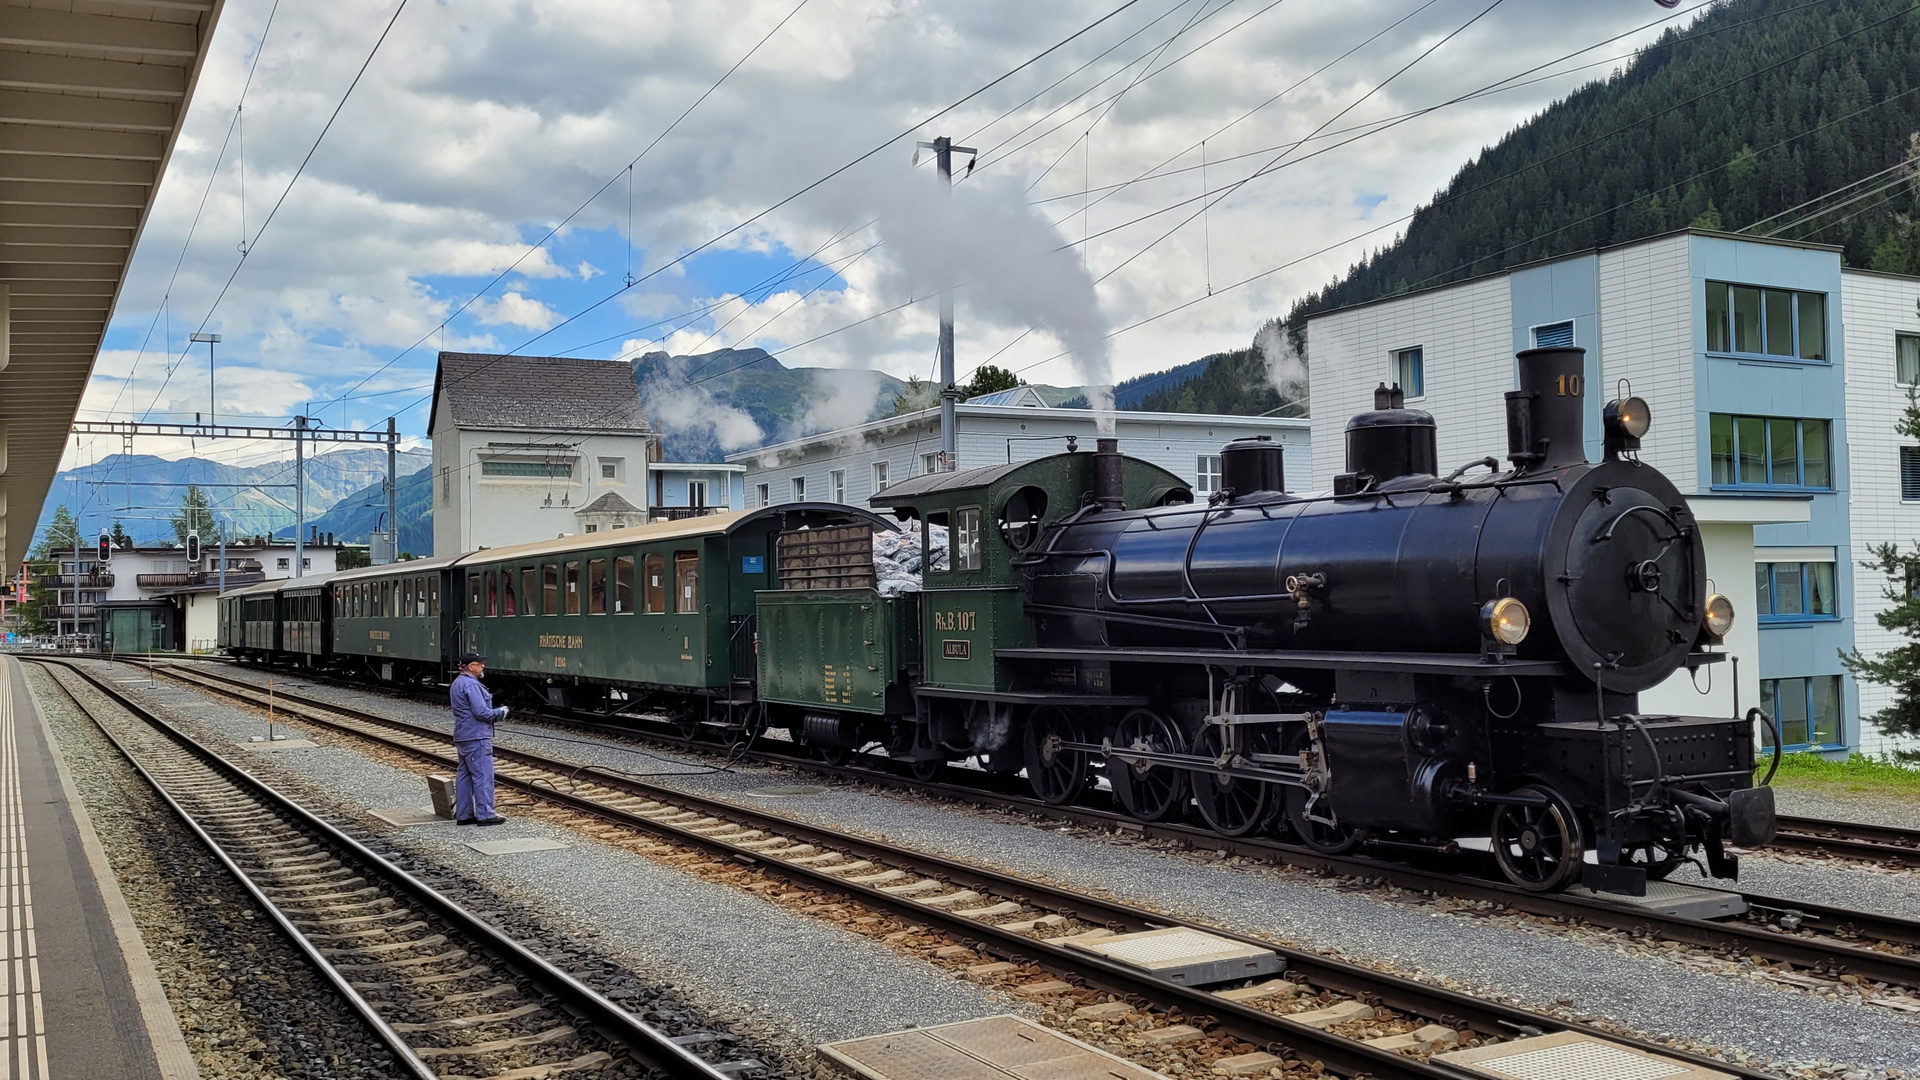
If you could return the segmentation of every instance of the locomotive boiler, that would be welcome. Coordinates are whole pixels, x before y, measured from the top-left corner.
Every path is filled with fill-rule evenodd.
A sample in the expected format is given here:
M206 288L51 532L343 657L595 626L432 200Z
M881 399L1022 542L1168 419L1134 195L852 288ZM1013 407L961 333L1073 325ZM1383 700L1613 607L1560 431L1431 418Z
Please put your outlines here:
M1057 739L1061 751L1103 754L1115 794L1132 808L1154 800L1181 766L1201 813L1222 832L1250 831L1280 812L1304 842L1334 853L1363 841L1433 851L1488 844L1504 873L1521 886L1553 890L1574 881L1636 893L1701 848L1715 877L1738 872L1724 846L1762 844L1773 834L1771 790L1753 787L1753 718L1642 715L1636 697L1677 672L1716 662L1734 613L1726 597L1708 593L1702 535L1678 489L1637 453L1650 411L1637 397L1606 405L1604 460L1588 462L1582 438L1584 349L1555 347L1518 354L1518 389L1506 394L1507 459L1481 458L1439 475L1433 419L1386 386L1346 428L1347 467L1327 494L1285 494L1280 448L1251 439L1224 448L1222 489L1205 504L1125 509L1098 481L1088 508L1050 530L1023 561L1036 643L1013 658L1106 663L1114 693L1143 692L1148 713Z

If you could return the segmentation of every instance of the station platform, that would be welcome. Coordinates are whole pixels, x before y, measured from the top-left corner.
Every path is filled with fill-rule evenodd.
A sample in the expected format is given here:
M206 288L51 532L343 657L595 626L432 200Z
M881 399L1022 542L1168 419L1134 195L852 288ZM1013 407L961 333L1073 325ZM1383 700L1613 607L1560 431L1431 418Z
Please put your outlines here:
M19 660L0 657L0 1080L43 1080L50 1077L116 1077L179 1080L200 1075L51 731L36 706Z

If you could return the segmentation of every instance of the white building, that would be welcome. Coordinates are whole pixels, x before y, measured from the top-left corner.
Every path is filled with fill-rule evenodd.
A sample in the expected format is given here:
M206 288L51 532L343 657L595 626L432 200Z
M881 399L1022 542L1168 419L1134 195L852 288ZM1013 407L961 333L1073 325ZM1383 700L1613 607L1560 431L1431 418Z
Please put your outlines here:
M1503 392L1516 387L1514 352L1541 345L1572 344L1586 349L1587 456L1599 460L1604 402L1629 392L1649 401L1654 423L1640 455L1674 480L1704 528L1710 577L1741 613L1728 651L1741 657L1739 697L1742 707L1758 702L1781 717L1790 749L1880 751L1888 744L1863 719L1887 703L1888 690L1855 684L1838 659L1846 649L1881 650L1896 643L1873 619L1885 606L1880 575L1860 568L1872 543L1920 540L1920 449L1892 429L1920 375L1920 280L1845 269L1835 247L1685 230L1312 316L1307 331L1314 400L1314 487L1326 487L1343 467L1345 419L1368 407L1379 382L1400 383L1412 407L1435 415L1441 468L1506 451ZM1692 684L1682 673L1642 700L1648 709L1724 713L1732 707L1730 670Z
M613 361L442 352L439 357L429 430L432 441L434 552L436 557L569 535L618 525L638 513L632 524L646 519L650 434L630 365Z
M940 469L939 409L934 408L730 455L728 460L745 466L747 507L799 501L831 501L861 505L888 484ZM1219 449L1234 439L1265 436L1281 444L1289 488L1303 488L1314 471L1307 419L1126 411L1115 413L1115 432L1121 452L1155 463L1193 484L1196 495L1203 498L1219 486ZM1094 412L1087 409L1046 407L1028 387L977 397L956 406L956 469L965 469L1065 452L1070 438L1089 453L1099 433Z
M218 543L206 543L199 565L188 564L184 548L168 546L115 549L103 567L94 546L82 547L79 560L77 625L74 602L75 562L71 551L57 555L58 573L40 575L39 583L51 595L59 589L59 603L49 605L43 615L50 622L58 621L61 632L99 637L104 628L101 621L104 610L139 608L151 610L155 618L165 622L169 647L186 651L212 651L217 637L215 596L221 586L221 555ZM292 577L295 548L291 540L264 542L255 537L228 543L225 552L225 584L227 588ZM303 577L335 572L339 547L328 536L315 534L305 546Z

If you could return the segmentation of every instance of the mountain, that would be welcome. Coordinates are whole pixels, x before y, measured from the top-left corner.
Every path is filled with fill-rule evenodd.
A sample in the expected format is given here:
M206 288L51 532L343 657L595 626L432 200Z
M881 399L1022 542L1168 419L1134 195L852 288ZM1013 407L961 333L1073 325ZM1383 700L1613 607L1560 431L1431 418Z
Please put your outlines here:
M198 457L166 459L148 455L114 454L92 464L58 473L43 505L37 532L42 536L58 505L64 504L76 513L83 541L120 522L138 543L173 541L172 517L178 510L188 484L202 485L219 516L237 536L290 530L292 522L294 464L290 459L240 467ZM386 450L349 446L307 458L306 467L306 503L310 523L345 498L385 479ZM402 475L425 468L432 458L428 450L420 449L399 452L395 470Z
M1305 404L1281 393L1272 383L1263 354L1257 346L1215 354L1156 375L1143 376L1116 387L1116 402L1131 399L1133 404L1120 406L1148 411L1242 415L1300 415L1300 410L1284 410L1288 404ZM1144 392L1132 386L1136 382L1148 388ZM1127 387L1127 398L1122 398L1122 387Z
M399 550L425 559L433 554L432 519L432 473L430 468L420 468L413 472L400 476L396 486L396 515L400 523ZM367 542L374 528L383 523L386 503L381 481L376 482L341 499L323 514L309 518L309 525L323 533L332 532L339 541L359 544ZM293 531L289 525L275 535L290 539Z
M1284 322L1296 346L1302 345L1307 314L1489 273L1532 260L1628 241L1689 225L1829 243L1842 246L1847 264L1892 272L1920 272L1919 203L1912 160L1920 150L1920 27L1909 0L1735 0L1716 5L1684 29L1670 30L1608 78L1581 88L1518 127L1461 169L1430 204L1416 213L1402 238L1353 266L1346 275L1295 303Z

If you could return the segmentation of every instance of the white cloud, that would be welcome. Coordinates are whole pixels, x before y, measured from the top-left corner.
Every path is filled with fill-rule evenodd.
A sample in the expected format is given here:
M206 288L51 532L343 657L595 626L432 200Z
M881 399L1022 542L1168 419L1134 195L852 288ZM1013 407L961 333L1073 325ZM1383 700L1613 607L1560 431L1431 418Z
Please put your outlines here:
M936 309L930 301L842 330L932 288L943 256L979 278L960 293L957 346L962 374L989 356L1039 382L1089 378L1055 353L1074 343L1089 357L1105 333L1217 290L1213 298L1110 341L1111 375L1120 379L1248 342L1259 324L1393 236L1393 229L1341 242L1410 211L1478 150L1588 76L1578 75L1452 107L1250 183L1211 212L1139 255L1186 210L1099 235L1064 259L1044 251L1199 193L1200 174L1186 171L1127 187L1080 214L1082 183L1117 184L1166 159L1197 165L1193 144L1418 5L1416 0L1280 4L1130 91L1083 139L1093 116L1062 122L1133 77L1121 64L1155 50L1204 0L1158 0L1140 6L720 244L726 251L815 251L836 264L883 236L887 243L841 271L845 281L807 296L813 278L748 301L676 266L620 299L637 322L685 311L720 293L714 315L666 335L672 350L752 344L782 350L785 362L928 374ZM408 8L219 307L223 408L280 415L373 378L358 394L418 386L458 299L511 266L517 276L444 333L446 348L501 349L573 313L540 290L608 276L594 261L524 250L603 186L793 6L788 0L479 0ZM708 241L1112 9L1107 1L814 0L647 157L567 225L568 236L632 225L638 273ZM167 281L219 150L271 0L228 0L187 122L122 295L116 327L138 340L166 294L177 341L207 310L233 270L243 214L231 146L171 294ZM391 0L281 6L246 102L247 227L251 232L291 178L391 10ZM1511 0L1335 125L1384 118L1450 97L1662 14L1648 5L1568 5L1558 0ZM1305 135L1472 13L1438 4L1290 95L1207 142L1208 182L1218 188L1266 159L1226 160ZM927 168L911 168L912 140L942 133L986 150L940 229ZM132 349L103 354L82 415L104 415L134 363ZM1164 64L1262 8L1207 2L1207 15L1161 57ZM116 410L144 409L165 375L152 345ZM421 395L396 394L337 407L369 424ZM1029 105L1020 103L1154 18L1162 20ZM192 412L194 395L169 384L156 409ZM1294 259L1299 262L1244 289L1219 288ZM1027 198L1060 197L1032 212L1020 205ZM376 376L396 351L423 347Z

